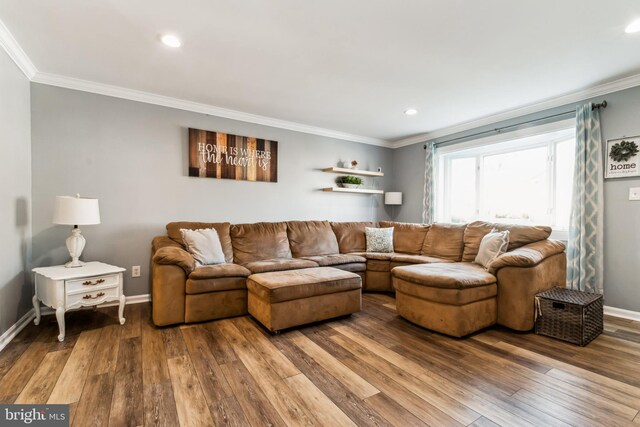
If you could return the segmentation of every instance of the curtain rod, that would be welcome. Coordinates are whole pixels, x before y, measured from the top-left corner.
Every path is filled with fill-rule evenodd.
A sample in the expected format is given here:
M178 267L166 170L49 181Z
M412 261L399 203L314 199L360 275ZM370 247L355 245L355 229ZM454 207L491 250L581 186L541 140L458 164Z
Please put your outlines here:
M436 146L441 144L453 142L464 139L467 139L491 133L499 133L504 130L528 124L553 118L558 117L564 116L570 114L575 114L575 110L572 110L564 112L555 114L547 116L518 123L518 124L509 125L489 130L479 132L472 134L437 142L434 143ZM592 110L603 108L603 109L607 107L607 102L606 100L601 103L597 103L592 105ZM423 148L426 149L428 145L424 144Z

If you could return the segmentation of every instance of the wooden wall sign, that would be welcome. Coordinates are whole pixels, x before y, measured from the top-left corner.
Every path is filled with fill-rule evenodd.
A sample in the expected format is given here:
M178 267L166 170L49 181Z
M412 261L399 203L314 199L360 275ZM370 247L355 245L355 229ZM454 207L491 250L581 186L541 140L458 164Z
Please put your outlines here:
M277 182L277 141L273 141L251 137L247 137L189 128L189 176L254 181Z

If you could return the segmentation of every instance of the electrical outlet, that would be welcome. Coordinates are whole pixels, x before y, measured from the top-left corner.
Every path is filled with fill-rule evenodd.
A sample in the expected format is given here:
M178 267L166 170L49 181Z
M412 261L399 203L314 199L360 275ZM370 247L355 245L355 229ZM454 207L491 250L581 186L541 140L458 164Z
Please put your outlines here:
M629 200L632 201L640 201L640 187L632 187L634 188L629 188Z
M132 268L131 273L133 278L140 277L141 273L140 272L140 266L132 266Z

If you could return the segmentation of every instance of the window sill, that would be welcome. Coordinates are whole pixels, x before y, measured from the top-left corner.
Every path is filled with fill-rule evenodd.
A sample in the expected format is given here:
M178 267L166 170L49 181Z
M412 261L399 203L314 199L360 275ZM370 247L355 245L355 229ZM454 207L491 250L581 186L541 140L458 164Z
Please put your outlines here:
M568 230L553 230L550 236L550 238L566 242L568 241Z

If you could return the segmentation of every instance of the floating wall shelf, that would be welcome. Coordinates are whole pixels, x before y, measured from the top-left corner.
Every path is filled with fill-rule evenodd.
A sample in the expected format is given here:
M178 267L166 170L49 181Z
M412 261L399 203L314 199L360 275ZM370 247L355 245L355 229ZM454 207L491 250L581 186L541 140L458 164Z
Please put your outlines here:
M345 168L333 167L323 169L324 172L337 173L351 175L365 176L380 177L384 176L384 172L378 172L374 171L362 170Z
M324 188L323 191L328 192L352 193L369 194L383 194L384 192L383 190L367 189L356 189L337 187L330 187L328 188Z

